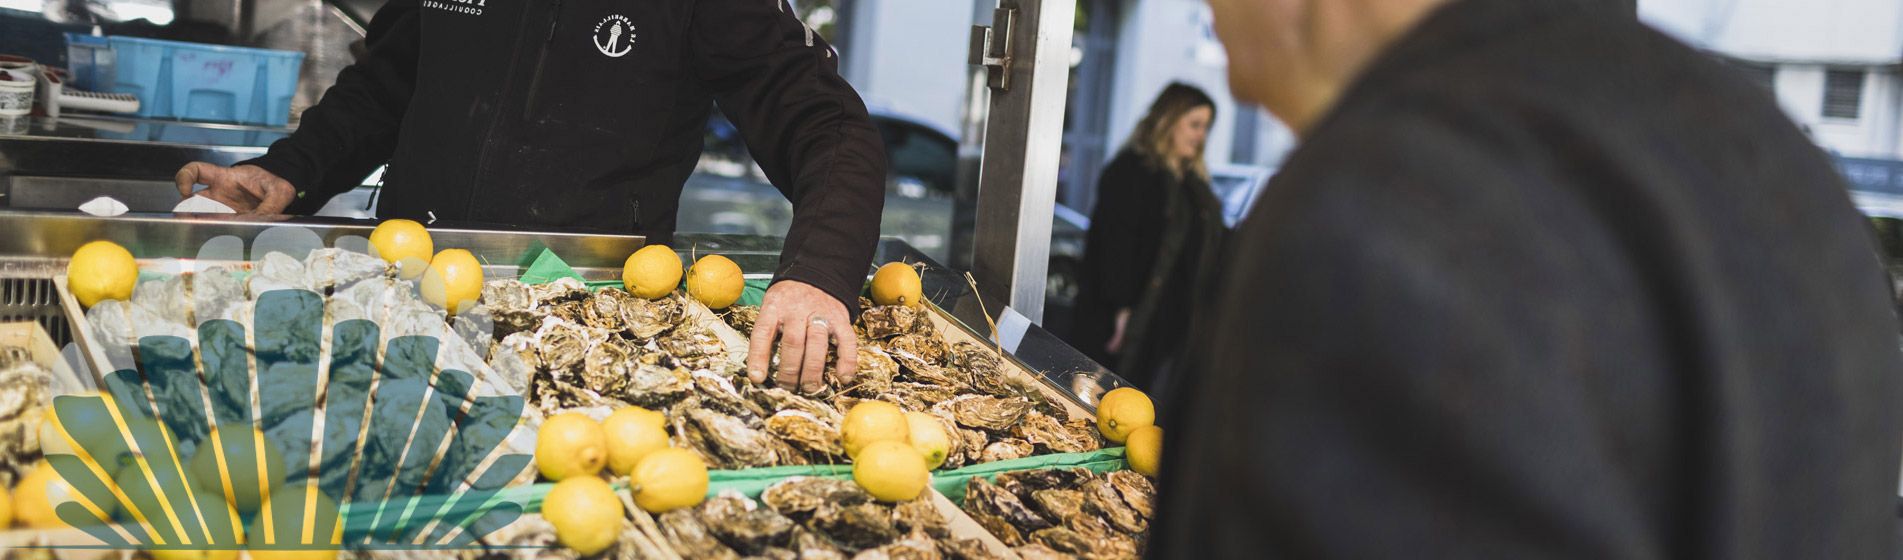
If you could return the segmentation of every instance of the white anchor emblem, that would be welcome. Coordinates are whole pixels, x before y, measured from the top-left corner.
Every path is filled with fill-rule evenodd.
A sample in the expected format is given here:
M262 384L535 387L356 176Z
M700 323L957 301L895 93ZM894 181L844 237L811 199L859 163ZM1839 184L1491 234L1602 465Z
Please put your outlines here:
M631 51L636 37L632 23L625 17L617 14L609 16L598 22L594 29L592 40L599 51L608 57L617 58L624 56ZM602 32L606 27L606 34Z

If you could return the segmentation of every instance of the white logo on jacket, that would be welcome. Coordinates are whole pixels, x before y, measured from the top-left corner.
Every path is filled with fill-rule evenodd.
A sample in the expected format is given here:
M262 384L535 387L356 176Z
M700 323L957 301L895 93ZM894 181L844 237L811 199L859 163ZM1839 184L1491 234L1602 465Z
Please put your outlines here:
M636 36L634 25L627 17L616 14L605 17L595 25L593 32L593 43L601 53L612 58L618 58L631 52Z

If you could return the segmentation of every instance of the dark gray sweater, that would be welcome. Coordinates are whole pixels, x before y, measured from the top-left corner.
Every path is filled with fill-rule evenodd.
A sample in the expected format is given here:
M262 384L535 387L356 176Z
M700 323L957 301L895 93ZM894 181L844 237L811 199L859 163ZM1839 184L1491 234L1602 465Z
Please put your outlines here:
M1150 555L1160 558L1889 558L1901 448L1898 326L1867 226L1826 158L1751 81L1599 2L1581 0L1465 0L1441 9L1377 60L1311 133L1231 240L1217 298L1200 309L1193 373L1169 421L1161 509Z

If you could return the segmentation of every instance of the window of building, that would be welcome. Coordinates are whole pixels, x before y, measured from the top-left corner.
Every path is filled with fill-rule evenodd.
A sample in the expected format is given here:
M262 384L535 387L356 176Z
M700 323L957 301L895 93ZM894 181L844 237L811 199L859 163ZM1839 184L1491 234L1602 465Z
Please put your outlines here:
M1849 70L1831 69L1826 74L1822 114L1826 118L1848 119L1855 120L1859 117L1866 72L1860 69Z
M1742 63L1737 65L1754 83L1768 91L1775 91L1775 82L1778 70L1776 66L1768 64Z

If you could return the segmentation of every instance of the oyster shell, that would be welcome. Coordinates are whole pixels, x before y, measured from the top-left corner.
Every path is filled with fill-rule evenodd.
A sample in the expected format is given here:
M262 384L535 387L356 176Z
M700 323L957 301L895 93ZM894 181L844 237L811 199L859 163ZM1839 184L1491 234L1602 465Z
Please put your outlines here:
M1022 546L1018 546L1014 550L1021 560L1073 560L1075 556L1056 551L1042 544L1029 544Z
M888 510L876 503L866 503L851 505L829 504L821 506L812 519L811 527L842 545L843 549L855 551L876 547L889 542L899 537Z
M1032 532L1028 538L1031 542L1045 545L1058 552L1080 556L1093 558L1106 555L1100 554L1092 540L1067 528L1061 527L1053 527Z
M1088 509L1101 516L1115 528L1128 533L1142 533L1148 529L1148 523L1132 509L1105 478L1093 478L1083 484L1082 489L1085 495L1085 502Z
M748 426L746 422L738 418L703 408L695 408L687 411L685 428L707 444L707 450L718 456L721 464L736 468L774 466L779 458L773 436Z
M690 322L677 327L655 340L660 350L681 361L684 365L694 368L713 368L726 360L726 350L725 345L714 331Z
M835 426L843 420L842 408L836 408L823 402L799 395L782 388L750 386L746 393L748 397L766 411L796 410L808 413L824 423Z
M915 403L919 405L907 409L924 411L939 403L945 402L957 396L956 391L950 387L928 384L901 382L892 384L890 390L885 394L888 399L902 400L908 403Z
M787 542L795 525L792 520L771 509L758 507L750 500L737 494L728 494L709 499L699 507L702 523L720 540L742 554L755 555Z
M750 336L758 318L760 308L757 306L733 305L726 312L721 314L723 321L743 335Z
M1014 426L1011 432L1013 436L1055 453L1073 453L1091 451L1101 448L1097 430L1077 423L1065 424L1041 413L1033 411L1024 415L1020 422Z
M928 535L918 534L909 534L904 537L891 543L864 551L854 556L854 560L940 560L942 557L938 550L937 542Z
M803 527L795 527L790 547L801 560L846 560L846 556L836 545L826 538Z
M582 300L589 296L589 290L580 280L570 277L566 277L542 284L528 286L529 294L537 305L550 306L561 303Z
M951 368L964 373L971 388L978 392L994 396L1006 397L1022 395L1026 393L1011 380L1004 372L1001 360L995 350L969 342L962 341L952 345L946 360Z
M622 321L627 333L639 339L650 339L680 324L684 318L684 309L677 293L659 299L649 300L628 296L622 306ZM602 291L616 291L613 287Z
M981 431L960 428L955 431L960 442L959 447L967 464L974 464L982 462L981 456L983 451L989 444L989 437ZM949 415L934 411L934 414L944 418Z
M1078 490L1095 475L1083 468L1069 468L1067 469L1049 469L1031 470L1002 473L996 478L996 484L1022 499L1029 499L1033 492L1040 490L1058 489L1065 490Z
M770 507L788 516L799 518L812 514L825 505L848 506L870 503L873 498L854 483L845 480L813 477L792 477L769 486L762 494L761 499Z
M978 539L954 539L946 538L938 541L939 550L942 555L952 560L994 560L1000 557L995 554Z
M893 509L893 518L895 526L902 532L910 533L920 531L935 538L946 538L950 536L949 523L939 512L930 499L917 499L898 504Z
M1050 519L1054 519L1067 522L1076 517L1087 515L1084 509L1084 496L1081 490L1055 489L1043 489L1031 492L1031 501L1043 515Z
M914 359L908 358L908 354L900 353L896 359L902 366L907 378L912 381L943 387L949 390L962 391L969 387L967 383L959 372L933 364L921 363Z
M680 368L667 368L652 364L642 363L634 371L622 394L613 396L620 397L630 403L653 409L665 408L668 403L675 402L687 395L693 385L690 372Z
M1155 486L1148 478L1133 471L1123 470L1107 473L1105 477L1112 487L1116 489L1127 505L1144 519L1154 519Z
M552 316L545 319L535 335L538 363L545 369L555 372L576 372L582 370L589 349L598 345L606 339L605 334L588 328L580 324L557 317Z
M702 405L710 405L729 415L744 417L759 417L766 413L760 406L744 397L735 387L731 379L707 370L694 370L691 375L693 384L698 394L703 397Z
M691 509L680 509L661 514L657 521L673 549L685 559L701 559L720 560L739 559L740 555L723 543L703 524L695 510Z
M971 506L968 502L965 507L967 515L982 528L1008 546L1019 546L1026 542L1022 531L1002 517L984 512L973 511Z
M899 374L899 365L882 351L863 344L858 348L857 373L850 385L842 384L836 377L836 370L828 369L828 379L835 387L850 388L857 394L868 396L875 396L886 391Z
M999 432L1009 431L1033 406L1029 400L1021 398L1004 398L976 395L962 395L935 406L935 408L944 407L956 421L962 426Z
M1025 534L1053 526L1051 522L1035 512L1016 496L997 485L985 480L981 477L973 477L967 481L964 509L975 516L983 515L993 517L1003 521L1020 532Z
M861 315L861 322L866 338L883 339L903 334L919 332L929 328L930 320L920 315L917 309L905 306L878 306L865 308Z
M634 298L624 291L611 289L604 289L581 301L579 322L590 327L610 331L621 331L621 323L623 303Z
M799 451L829 457L837 457L845 455L840 443L840 435L838 430L805 411L788 409L780 411L767 419L765 423L767 431L785 441Z
M885 342L886 352L897 360L913 359L935 366L944 366L949 349L943 341L935 336L915 333L909 333L895 336Z
M993 462L1028 457L1034 454L1035 450L1034 446L1027 442L1012 438L1005 438L989 443L980 453L980 462Z
M583 386L600 394L614 396L627 395L634 378L635 369L639 364L635 359L639 350L619 338L610 338L609 340L587 347L580 377Z

